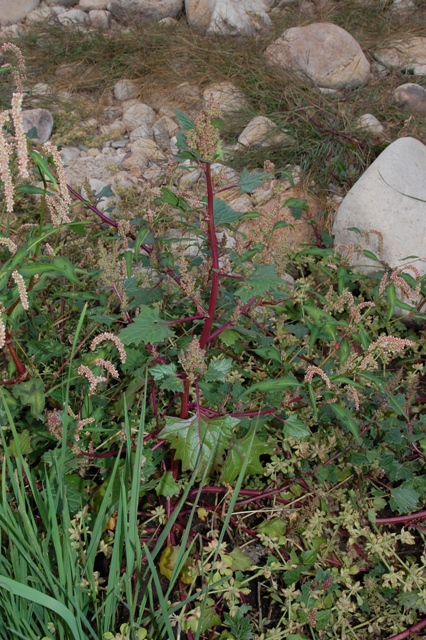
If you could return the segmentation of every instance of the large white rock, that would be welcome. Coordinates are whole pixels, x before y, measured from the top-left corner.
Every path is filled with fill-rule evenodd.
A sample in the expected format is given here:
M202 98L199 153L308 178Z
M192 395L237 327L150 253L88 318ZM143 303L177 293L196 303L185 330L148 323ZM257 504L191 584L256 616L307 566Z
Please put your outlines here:
M122 121L126 127L127 131L130 132L142 125L152 126L152 125L156 119L155 111L148 105L136 101L136 103L124 107L123 112Z
M243 147L248 147L254 145L265 147L279 143L283 143L290 140L290 137L279 129L273 121L265 116L257 116L251 120L238 137L238 144L236 145L236 149L240 149Z
M203 98L204 104L206 107L212 97L214 101L219 102L222 115L229 115L241 110L248 108L248 103L242 91L231 82L225 82L215 83L207 86L203 93Z
M357 41L346 31L337 25L330 23L316 23L305 26L299 27L293 27L284 31L278 39L266 49L265 55L268 62L287 71L294 71L300 76L307 77L320 87L335 89L357 87L366 83L369 77L370 65Z
M211 34L216 34L224 36L253 36L271 27L271 21L268 15L268 10L273 3L269 0L185 0L185 10L188 23L194 29Z
M375 59L382 65L390 69L407 72L412 72L417 65L426 65L426 37L417 36L394 42L383 49L379 49L373 53Z
M342 252L345 246L362 244L363 248L373 252L376 256L380 256L379 237L378 233L371 233L366 237L348 229L353 226L364 232L379 231L383 237L384 262L392 268L401 267L409 256L418 256L418 260L410 258L409 263L414 264L422 275L426 273L426 183L424 179L426 172L426 146L414 138L406 137L397 140L387 147L346 195L337 213L333 227L334 241L336 248ZM380 269L379 264L359 254L355 254L356 263L368 271Z
M116 19L136 18L154 20L158 21L166 17L176 18L182 13L184 6L184 0L111 0L107 7Z
M39 4L39 0L12 0L0 0L0 26L14 24L22 20L32 11L37 8Z

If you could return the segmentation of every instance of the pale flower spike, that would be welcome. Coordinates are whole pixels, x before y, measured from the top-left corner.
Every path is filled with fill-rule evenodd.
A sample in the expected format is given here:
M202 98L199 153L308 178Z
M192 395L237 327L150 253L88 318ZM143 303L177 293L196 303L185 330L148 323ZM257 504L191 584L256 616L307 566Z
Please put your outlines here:
M57 173L59 190L63 201L68 205L71 205L71 197L67 186L65 173L62 159L60 154L57 148L49 141L43 144L43 150L52 156L56 169Z
M3 131L3 127L9 119L9 112L7 111L0 113L0 179L3 183L3 190L6 203L6 212L11 213L13 212L14 202L14 188L9 163L12 150L11 146L6 139Z
M10 238L0 237L0 245L3 245L7 247L13 256L15 254L17 250L17 246Z
M95 359L95 365L102 367L113 377L115 378L119 378L119 374L117 370L111 362L100 358Z
M20 273L16 270L12 272L12 277L17 285L20 299L22 304L22 306L25 310L29 310L29 305L27 293L24 279Z
M91 395L93 395L95 391L98 384L104 382L106 382L106 378L102 376L95 376L91 370L84 365L79 366L77 371L80 376L86 377L90 384L89 393Z
M5 346L6 342L6 328L4 323L2 319L0 317L0 349L1 349Z
M120 355L120 359L122 363L125 363L127 358L124 346L120 339L112 333L108 332L105 332L95 337L91 344L90 348L93 352L98 345L106 340L112 341L115 345Z
M23 97L22 93L14 93L12 97L12 107L11 111L15 134L16 149L18 158L19 175L24 179L29 177L28 165L29 159L26 134L23 127L21 110Z
M23 88L21 75L25 72L25 61L21 51L16 45L10 42L5 42L1 47L1 51L11 51L15 55L17 63L16 65L19 70L13 70L12 72L14 77L17 90L19 93L23 93Z

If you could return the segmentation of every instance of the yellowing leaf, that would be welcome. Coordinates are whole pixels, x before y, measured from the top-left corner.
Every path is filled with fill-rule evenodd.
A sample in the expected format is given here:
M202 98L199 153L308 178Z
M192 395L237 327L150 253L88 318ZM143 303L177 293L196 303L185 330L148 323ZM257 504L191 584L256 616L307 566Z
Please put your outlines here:
M208 516L208 512L206 509L202 508L198 508L197 510L197 514L199 519L204 522L207 516Z
M160 558L159 564L159 568L161 575L165 576L169 581L173 573L174 566L175 566L179 551L179 547L174 547L171 545L167 545L163 551Z

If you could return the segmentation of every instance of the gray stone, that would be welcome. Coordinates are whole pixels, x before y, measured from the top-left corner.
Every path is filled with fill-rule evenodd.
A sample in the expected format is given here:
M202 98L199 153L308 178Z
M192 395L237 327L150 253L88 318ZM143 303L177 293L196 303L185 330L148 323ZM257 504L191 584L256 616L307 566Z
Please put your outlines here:
M111 0L108 5L108 8L111 12L113 16L119 20L130 18L134 20L136 18L153 20L158 21L166 17L177 18L182 13L184 5L184 0Z
M368 132L374 135L379 136L384 132L384 127L380 122L374 115L370 114L362 114L358 119L357 124L357 128L364 131Z
M43 22L48 20L55 14L52 7L44 6L46 7L37 8L30 12L26 17L26 24L33 24L39 22Z
M267 61L275 66L281 67L285 71L292 71L303 77L307 77L320 87L335 89L358 87L366 83L370 73L370 66L359 44L347 31L332 23L315 23L306 26L287 29L273 44L268 47L265 53Z
M133 80L127 79L119 79L114 86L114 98L117 100L122 101L138 97L139 93L139 89L137 85Z
M155 141L162 151L166 152L170 152L170 136L166 127L160 123L156 122L153 127L153 132Z
M110 12L106 10L98 10L94 9L90 10L88 14L91 26L95 28L102 29L106 29L110 28L111 24L112 17Z
M140 138L148 138L153 139L153 135L154 136L152 127L146 124L143 124L138 127L132 131L131 131L129 136L130 142L134 142L136 140Z
M402 105L409 111L423 115L426 115L426 89L420 85L412 83L407 83L398 87L395 90L393 95L396 102Z
M228 0L185 0L185 10L188 23L192 28L211 34L216 34L224 36L253 36L270 28L271 21L268 15L268 3L263 0L239 0L235 3Z
M130 132L142 125L152 126L155 121L156 117L154 110L147 105L136 101L136 103L124 107L124 110L122 120L128 132Z
M221 111L223 115L229 115L241 110L248 108L248 104L242 91L231 82L222 82L210 85L204 90L203 95L204 104L207 105L211 98L220 104Z
M13 2L9 0L0 0L0 26L10 25L18 22L24 19L26 15L38 7L39 3L39 0L13 0Z
M53 126L53 118L50 112L46 109L36 108L37 109L25 110L22 111L22 118L24 131L27 133L35 128L37 132L37 137L31 139L33 142L41 144L49 140Z
M247 147L253 145L257 145L265 147L275 144L284 142L290 138L287 135L278 129L274 122L270 119L264 116L257 116L250 121L238 138L238 143L236 148Z
M86 12L85 12L80 9L72 8L60 14L57 18L58 21L65 26L70 25L75 25L79 24L84 25L89 24L89 17Z
M119 165L120 159L115 156L100 153L95 157L88 155L77 159L64 168L67 182L74 188L80 188L84 183L88 177L100 180L108 184L111 182L111 176L115 174L116 169Z
M424 179L426 172L426 146L414 138L407 137L398 139L387 147L350 190L344 199L336 215L333 227L336 248L341 252L346 251L350 245L354 246L361 244L363 248L372 251L378 258L380 254L379 237L376 233L361 236L348 228L355 227L364 232L379 231L383 238L383 261L393 269L402 266L408 256L418 256L418 259L411 259L407 262L414 263L422 275L426 273L426 183ZM356 254L355 264L362 265L364 270L377 270L380 265L361 254Z
M92 10L103 10L107 9L107 6L110 0L80 0L77 6L77 8L81 9L88 12Z
M81 157L81 150L76 147L66 147L66 146L61 148L60 153L60 154L65 165L66 165L75 160Z
M404 40L395 42L385 47L374 52L374 58L382 65L389 69L406 72L411 72L416 65L426 65L426 37L417 36L415 37L409 37Z
M120 149L124 148L129 144L129 140L125 138L120 138L122 139L116 140L111 142L111 147L115 149Z
M122 161L122 166L127 169L146 167L149 161L164 161L166 157L158 146L155 141L147 138L140 138L129 144L130 154Z
M55 11L56 12L57 7L70 7L75 6L76 3L75 0L44 0L45 4L52 7Z

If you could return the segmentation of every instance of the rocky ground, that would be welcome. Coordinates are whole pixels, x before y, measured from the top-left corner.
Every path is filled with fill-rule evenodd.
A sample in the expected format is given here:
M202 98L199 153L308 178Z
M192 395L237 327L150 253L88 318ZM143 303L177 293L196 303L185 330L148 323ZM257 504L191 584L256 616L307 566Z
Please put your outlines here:
M275 179L251 196L232 190L225 192L227 203L237 211L248 212L257 209L267 218L278 217L292 224L278 235L280 250L315 241L311 224L319 212L327 213L321 224L335 235L335 244L365 264L365 257L353 251L360 243L392 268L403 267L406 256L418 256L414 263L422 275L426 273L424 244L426 209L426 148L423 143L426 108L426 37L421 35L426 25L426 3L409 0L292 1L284 0L215 0L81 0L76 6L73 0L22 0L14 2L2 0L0 40L15 40L23 46L29 69L25 127L39 144L51 139L60 146L69 184L88 198L90 189L100 208L112 215L123 199L123 191L130 188L140 193L165 184L195 197L202 172L192 166L171 169L177 150L175 107L194 115L213 99L220 103L226 127L224 161L215 167L232 183L234 159L241 165L246 158L250 169L258 170L269 151L275 163ZM138 34L144 38L156 38L156 54L181 39L183 52L181 59L163 59L162 64L172 70L161 85L139 51L137 71L129 65L127 75L113 68L121 53L110 57L110 78L94 91L103 56L100 50L89 61L87 51L79 60L74 53L91 39L104 42L105 49ZM219 74L191 75L196 50L216 46L219 50L232 46L237 64L244 52L246 69L252 65L250 55L262 60L263 70L286 95L285 107L276 103L268 109L260 99L256 104L256 76L244 85L240 69L229 66ZM306 168L310 165L290 152L301 145L300 126L296 116L302 113L304 123L317 128L318 159L311 159L329 166L328 178L320 184ZM362 157L358 166L344 166L326 147L336 138L345 143L355 157ZM305 214L296 221L286 204L293 197L307 199ZM286 151L289 162L274 159L277 149ZM55 56L53 42L61 35L61 53ZM351 113L346 106L351 103L358 105ZM369 14L377 23L369 26ZM363 232L347 231L352 226ZM37 68L37 79L30 74ZM186 69L185 46L189 62Z

